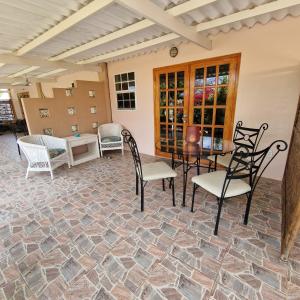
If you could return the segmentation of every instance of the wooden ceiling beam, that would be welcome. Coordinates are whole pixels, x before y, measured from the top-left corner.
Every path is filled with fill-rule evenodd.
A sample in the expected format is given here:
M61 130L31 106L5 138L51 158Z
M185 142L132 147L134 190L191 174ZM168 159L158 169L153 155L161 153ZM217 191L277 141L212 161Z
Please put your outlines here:
M222 17L206 22L201 23L196 26L196 31L199 32L230 24L236 22L245 20L250 18L259 16L265 14L274 12L283 9L289 8L300 4L300 0L279 0L261 5L254 8L245 10L226 16Z
M95 13L111 4L114 0L94 0L77 11L76 12L57 24L28 43L16 51L16 55L20 56L25 54L46 42L68 29L73 26Z
M114 40L125 36L142 30L151 27L156 23L147 19L144 19L126 27L115 31L104 36L102 36L94 40L79 46L66 51L53 57L49 58L50 61L55 61L63 59L77 54L82 52L96 47L110 42ZM170 9L166 10L166 12L175 17L183 14L206 5L216 2L216 0L189 0Z
M118 50L97 56L89 59L83 60L78 62L78 64L87 64L97 62L102 62L112 58L131 53L136 51L141 50L170 41L180 38L180 36L174 33L171 33L166 35L144 42L131 46Z
M116 0L116 2L130 10L150 20L156 24L166 28L171 31L183 37L188 40L193 42L204 48L208 49L212 49L212 45L211 40L206 37L196 32L195 27L188 26L171 15L168 12L164 11L158 6L153 3L149 0L139 1L141 0Z

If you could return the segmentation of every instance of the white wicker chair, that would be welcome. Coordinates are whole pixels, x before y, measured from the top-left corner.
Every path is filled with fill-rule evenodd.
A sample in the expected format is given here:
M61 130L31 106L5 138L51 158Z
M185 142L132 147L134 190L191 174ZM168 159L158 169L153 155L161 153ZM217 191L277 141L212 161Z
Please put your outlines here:
M104 124L99 126L98 129L98 136L99 140L100 150L101 157L103 157L103 151L114 150L120 150L122 151L122 155L124 154L123 137L121 134L122 128L121 124L115 123L107 123L109 124Z
M18 143L20 147L27 159L28 165L26 174L26 178L28 178L29 171L48 171L51 175L51 179L53 179L53 170L62 165L67 163L70 168L70 165L68 153L67 142L65 139L46 135L31 135L18 138Z

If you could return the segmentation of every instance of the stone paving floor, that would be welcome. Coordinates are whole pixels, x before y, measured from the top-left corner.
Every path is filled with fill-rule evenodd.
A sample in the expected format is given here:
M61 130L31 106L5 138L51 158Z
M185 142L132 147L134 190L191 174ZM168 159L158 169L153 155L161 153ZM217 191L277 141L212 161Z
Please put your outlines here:
M161 191L161 182L150 183L146 186L145 199L145 213L140 213L140 201L135 195L133 162L128 152L123 158L119 153L112 154L110 159L99 159L70 169L63 167L56 169L53 182L48 174L31 173L29 180L25 180L26 161L19 159L14 138L8 134L0 137L0 299L151 299L155 300L164 299L300 299L300 238L293 249L289 263L280 262L280 229L281 223L280 182L264 179L259 184L255 193L248 227L241 224L246 202L244 197L229 199L225 203L218 237L212 235L217 208L216 200L203 190L199 189L196 195L196 213L190 214L191 186L188 187L187 208L180 207L182 194L181 169L176 180L176 208L172 207L171 190ZM155 161L154 157L142 156L144 162Z

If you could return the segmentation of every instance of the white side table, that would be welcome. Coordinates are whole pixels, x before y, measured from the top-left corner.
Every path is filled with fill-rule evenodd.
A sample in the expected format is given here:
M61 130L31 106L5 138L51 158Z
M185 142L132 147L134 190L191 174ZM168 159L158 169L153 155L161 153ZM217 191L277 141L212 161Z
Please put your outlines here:
M71 165L73 166L92 160L100 157L99 150L98 142L98 138L96 134L81 134L80 137L73 137L75 136L66 137L66 139L68 143L70 162ZM77 155L73 155L72 147L73 148L78 146L82 146L83 145L87 145L88 149L88 151Z

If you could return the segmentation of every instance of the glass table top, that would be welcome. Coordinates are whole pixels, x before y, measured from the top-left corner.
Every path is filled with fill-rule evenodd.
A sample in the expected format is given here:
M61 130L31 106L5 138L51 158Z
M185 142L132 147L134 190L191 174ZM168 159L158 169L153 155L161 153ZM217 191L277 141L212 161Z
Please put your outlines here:
M197 155L206 156L216 154L225 154L231 152L235 149L235 145L231 140L227 140L220 138L213 138L210 136L201 136L199 143L188 143L184 140L161 138L160 141L156 145L156 149L162 152L170 153L175 154L182 155L182 154L194 156L199 156Z

